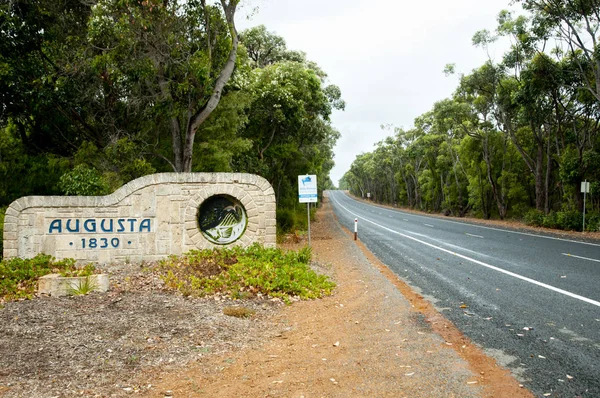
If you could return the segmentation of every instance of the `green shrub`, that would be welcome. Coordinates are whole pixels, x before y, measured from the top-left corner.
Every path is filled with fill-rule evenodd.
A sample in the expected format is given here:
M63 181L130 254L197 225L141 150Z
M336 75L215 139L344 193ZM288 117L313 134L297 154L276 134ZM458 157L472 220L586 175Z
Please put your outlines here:
M544 218L544 214L543 212L536 209L531 209L525 213L524 217L524 221L526 225L539 227L543 225Z
M99 171L93 168L83 164L78 165L72 170L65 173L60 177L59 188L64 194L69 195L98 196L109 194L109 186Z
M37 279L41 276L52 273L79 272L75 264L75 260L71 259L66 259L58 261L51 256L43 254L39 254L32 259L11 258L0 261L0 301L9 301L24 298L32 298L37 286Z
M306 206L302 205L295 208L278 208L276 214L278 233L287 233L299 230L306 231L308 222ZM311 222L316 221L316 213L317 209L315 207L311 207L310 212Z
M594 232L600 230L600 212L594 211L593 211L586 214L585 227L586 231Z
M551 212L545 216L543 212L535 209L531 209L524 215L524 221L527 225L534 226L541 226L551 228L566 230L575 230L582 231L582 213L576 210L564 210L556 212ZM598 228L598 224L599 220L592 218L590 228ZM586 226L586 230L591 230Z
M583 216L581 212L574 210L570 210L566 211L561 211L557 212L557 220L558 228L566 230L577 230L582 231L582 226Z
M183 295L201 296L219 293L235 298L253 296L259 294L280 298L287 302L293 297L304 299L312 299L331 294L335 284L325 276L316 274L309 266L312 254L309 248L285 252L279 249L269 249L255 244L246 249L237 247L198 251L194 250L182 256L172 256L160 263L159 270L167 288L180 291Z
M294 217L294 213L292 209L277 209L276 214L277 230L283 232L288 232L294 229L295 221Z
M557 213L552 211L548 214L544 216L543 215L542 226L548 228L557 228L559 227Z
M523 218L527 211L529 207L522 203L516 203L511 206L510 206L508 211L507 218Z

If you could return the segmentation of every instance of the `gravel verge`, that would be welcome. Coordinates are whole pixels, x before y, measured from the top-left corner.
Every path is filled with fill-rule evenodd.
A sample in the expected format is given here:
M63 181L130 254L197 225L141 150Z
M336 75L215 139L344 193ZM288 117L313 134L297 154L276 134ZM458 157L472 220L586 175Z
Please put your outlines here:
M179 368L191 363L201 363L210 356L259 344L271 337L268 326L270 316L284 305L278 300L260 299L234 301L218 296L207 298L190 298L164 291L162 280L146 265L123 264L106 266L102 270L110 275L111 289L107 294L95 293L83 296L59 297L38 297L34 299L7 303L0 311L0 397L69 397L73 396L116 397L152 389L153 374ZM256 315L250 318L240 318L223 315L223 308L241 305L255 311Z

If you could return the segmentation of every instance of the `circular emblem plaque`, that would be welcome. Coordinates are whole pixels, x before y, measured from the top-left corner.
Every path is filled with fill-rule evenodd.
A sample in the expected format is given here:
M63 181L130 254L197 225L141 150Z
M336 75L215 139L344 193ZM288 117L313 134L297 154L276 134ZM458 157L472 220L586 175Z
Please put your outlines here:
M206 239L215 244L224 245L234 242L240 238L244 233L247 225L247 217L246 212L243 206L238 200L231 196L227 195L216 195L208 198L200 205L198 217L201 232Z

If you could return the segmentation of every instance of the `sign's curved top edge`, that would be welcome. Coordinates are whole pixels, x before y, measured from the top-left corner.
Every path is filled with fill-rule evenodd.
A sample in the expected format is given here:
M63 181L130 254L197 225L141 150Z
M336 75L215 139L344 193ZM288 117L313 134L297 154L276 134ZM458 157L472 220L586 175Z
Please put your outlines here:
M218 172L212 173L199 172L183 173L172 172L168 173L156 173L140 177L127 183L112 193L104 196L27 196L17 199L10 204L6 211L7 215L17 214L21 211L33 207L58 207L81 206L108 206L117 204L132 193L145 187L158 184L173 183L237 183L257 186L264 191L269 191L274 193L272 186L266 179L258 175L247 173L222 173Z

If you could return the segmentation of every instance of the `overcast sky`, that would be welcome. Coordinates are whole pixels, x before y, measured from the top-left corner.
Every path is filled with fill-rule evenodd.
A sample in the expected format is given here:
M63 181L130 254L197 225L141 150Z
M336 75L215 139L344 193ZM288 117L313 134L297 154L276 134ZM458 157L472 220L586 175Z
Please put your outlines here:
M379 128L383 124L391 124L398 127L411 128L415 118L432 109L434 103L450 96L457 86L459 77L446 77L443 72L445 64L455 63L457 72L467 73L483 64L489 56L484 49L472 47L471 38L475 32L482 29L493 31L496 27L496 17L502 9L510 9L509 0L245 0L236 20L239 30L262 24L270 31L284 38L289 49L305 51L308 59L317 63L329 76L329 83L340 86L347 110L333 113L332 124L342 134L335 148L335 167L331 173L331 179L336 185L359 153L372 151L375 143L392 134ZM500 44L490 50L492 59L500 60L503 50ZM254 8L253 16L247 17Z

